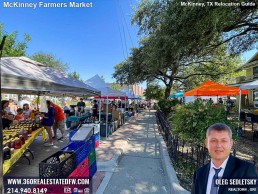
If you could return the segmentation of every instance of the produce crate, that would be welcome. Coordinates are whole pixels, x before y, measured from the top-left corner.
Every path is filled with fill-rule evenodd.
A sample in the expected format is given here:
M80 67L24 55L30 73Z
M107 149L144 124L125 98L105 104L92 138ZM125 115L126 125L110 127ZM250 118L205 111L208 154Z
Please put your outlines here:
M96 141L100 139L100 133L99 132L93 135L94 137L94 141Z
M94 148L89 154L88 157L88 161L90 167L94 162L95 160L96 162L96 152Z
M95 148L98 148L100 143L100 140L98 140L94 142Z
M42 178L64 178L68 177L71 172L73 172L76 167L76 156L74 152L59 151L54 154L50 156L41 162L39 164L39 177ZM60 159L60 155L61 156L64 154L69 155L68 157L64 159Z
M95 145L94 144L94 136L90 136L92 137L86 141L87 147L89 147L90 152L93 150Z
M95 148L99 147L100 135L100 133L97 133L93 135L94 143L94 148Z
M60 150L65 151L71 151L75 152L76 156L76 166L78 166L88 155L91 151L92 150L92 146L89 143L85 142L72 142Z
M92 178L96 172L97 170L97 165L96 160L89 168L89 178L92 179Z
M79 129L75 129L69 132L69 142L71 142L71 139L73 136Z
M81 162L83 163L80 163L76 169L70 174L68 178L89 178L89 171L88 158L85 159Z

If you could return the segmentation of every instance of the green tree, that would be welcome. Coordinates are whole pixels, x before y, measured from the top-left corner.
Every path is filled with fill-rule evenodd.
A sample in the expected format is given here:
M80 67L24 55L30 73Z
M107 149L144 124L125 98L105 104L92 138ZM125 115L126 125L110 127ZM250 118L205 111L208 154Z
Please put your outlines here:
M67 63L63 63L61 60L56 58L53 54L41 52L40 52L33 54L31 57L32 59L45 65L54 69L59 70L57 71L67 72L67 71L69 68Z
M236 124L237 124L236 120L232 119L228 120L226 114L226 112L223 105L218 105L216 106L210 103L205 104L201 101L195 101L184 105L180 105L176 107L175 112L170 119L172 126L172 130L174 134L179 135L180 138L196 144L202 144L204 141L206 133L205 133L208 127L215 123L224 123L231 127L231 129L236 129ZM233 134L235 131L233 130Z
M233 6L229 7L225 6L207 6L203 7L187 6L181 6L181 0L146 0L140 2L132 20L140 27L140 33L147 35L159 32L165 32L168 36L167 42L169 45L171 39L174 46L178 48L177 52L197 53L206 50L209 48L208 52L215 47L225 44L231 53L239 53L253 48L257 45L258 31L258 24L257 20L258 18L257 3L253 6ZM223 3L231 3L232 1L228 0L224 0ZM239 0L237 0L233 3L243 3ZM198 0L194 0L190 2L201 2Z
M141 82L145 80L160 80L166 85L165 94L166 99L169 95L174 83L180 84L185 88L189 88L189 80L194 80L211 79L216 80L221 78L228 79L226 76L232 77L234 71L238 68L233 55L249 49L256 44L255 39L257 36L257 10L252 8L247 8L243 11L238 7L235 9L212 7L206 6L205 8L191 7L184 7L180 6L181 1L177 0L146 0L140 2L138 8L135 13L133 20L140 28L140 33L145 36L140 42L140 47L133 49L130 57L116 66L114 76L120 84L127 82ZM248 46L243 43L241 38L246 39L244 38L249 37ZM239 20L244 23L240 25ZM242 31L247 33L238 33Z
M119 91L121 88L119 85L120 84L114 83L112 83L111 88L112 88Z
M17 39L18 32L17 31L13 31L13 32L9 34L4 32L4 27L1 23L0 26L0 39L1 41L4 35L6 35L7 36L2 54L2 57L16 57L25 56L26 54L27 43L31 40L30 36L29 35L25 33L24 36L24 41L23 39L20 43Z
M152 84L148 84L146 90L144 92L144 96L147 97L145 98L149 100L152 99L159 100L163 98L164 98L164 87L163 89L160 85L153 83Z
M104 75L101 75L100 77L104 82L105 80Z
M68 73L69 76L83 82L84 80L80 77L79 73L78 73L75 71Z

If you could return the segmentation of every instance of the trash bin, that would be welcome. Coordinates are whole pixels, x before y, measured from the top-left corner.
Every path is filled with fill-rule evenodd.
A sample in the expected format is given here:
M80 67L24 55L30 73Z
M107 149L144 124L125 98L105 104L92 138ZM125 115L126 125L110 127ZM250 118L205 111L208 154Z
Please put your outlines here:
M100 123L100 136L102 137L106 137L107 135L107 137L112 133L113 125L110 123L108 123L107 134L106 136L106 123L102 123L101 125Z

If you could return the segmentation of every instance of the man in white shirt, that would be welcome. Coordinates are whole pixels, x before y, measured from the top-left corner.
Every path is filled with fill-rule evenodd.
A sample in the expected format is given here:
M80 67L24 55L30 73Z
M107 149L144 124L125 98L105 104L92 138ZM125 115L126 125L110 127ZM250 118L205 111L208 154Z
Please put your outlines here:
M22 100L20 101L19 105L20 109L21 107L22 109L24 104L28 104L30 108L30 101L29 101L27 96L24 96Z
M254 194L256 193L247 189L240 189L248 187L245 185L222 185L218 186L214 183L216 179L220 178L225 179L257 179L258 178L255 166L248 162L239 159L230 155L230 151L233 145L232 132L230 128L226 125L221 123L216 123L208 128L206 134L205 145L209 152L211 157L211 162L198 169L194 174L192 187L191 194L225 194L232 193L232 189L234 194L246 193L250 193ZM252 186L256 188L258 186Z

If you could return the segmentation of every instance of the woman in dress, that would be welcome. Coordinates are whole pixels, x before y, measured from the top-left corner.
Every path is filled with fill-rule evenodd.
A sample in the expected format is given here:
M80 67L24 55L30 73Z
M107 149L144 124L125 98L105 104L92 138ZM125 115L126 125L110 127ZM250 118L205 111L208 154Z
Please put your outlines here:
M47 142L47 143L43 145L46 146L53 146L52 132L51 127L53 126L54 122L55 111L53 106L52 106L50 101L48 100L45 102L47 103L48 111L47 113L44 113L41 115L42 119L42 124L46 130L48 134L49 138L49 142Z

